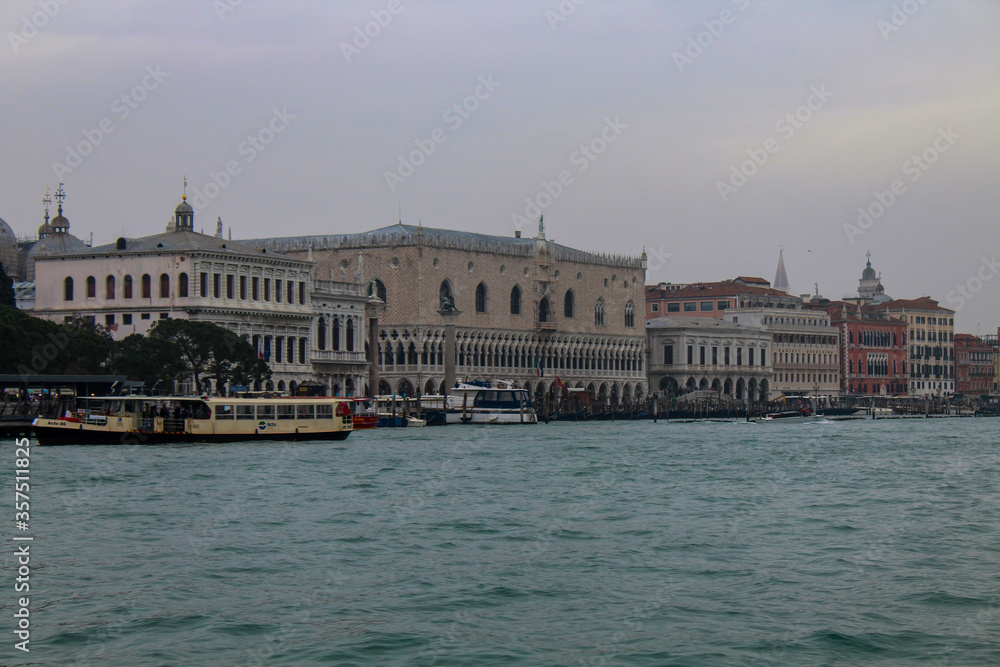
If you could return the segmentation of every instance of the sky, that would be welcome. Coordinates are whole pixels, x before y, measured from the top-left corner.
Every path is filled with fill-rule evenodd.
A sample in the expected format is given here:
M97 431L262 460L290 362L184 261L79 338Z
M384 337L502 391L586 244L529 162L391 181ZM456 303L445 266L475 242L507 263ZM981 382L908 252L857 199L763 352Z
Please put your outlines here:
M407 0L314 2L254 0L6 0L0 4L0 216L20 235L34 234L43 219L43 193L63 182L72 233L100 244L163 231L182 195L185 176L197 228L213 234L218 217L235 238L359 232L402 222L501 235L534 235L540 213L549 239L585 250L649 257L647 283L709 281L750 274L772 280L782 248L792 291L838 298L855 292L869 250L888 294L899 299L928 295L956 311L956 331L995 334L1000 321L1000 7L994 0L790 1Z

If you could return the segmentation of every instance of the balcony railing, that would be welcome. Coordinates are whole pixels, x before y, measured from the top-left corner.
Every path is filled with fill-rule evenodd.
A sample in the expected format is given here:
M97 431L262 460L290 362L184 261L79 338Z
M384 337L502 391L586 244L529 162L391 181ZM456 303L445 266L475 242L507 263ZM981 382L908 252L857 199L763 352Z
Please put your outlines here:
M365 356L363 351L316 350L312 350L311 355L312 362L365 362Z

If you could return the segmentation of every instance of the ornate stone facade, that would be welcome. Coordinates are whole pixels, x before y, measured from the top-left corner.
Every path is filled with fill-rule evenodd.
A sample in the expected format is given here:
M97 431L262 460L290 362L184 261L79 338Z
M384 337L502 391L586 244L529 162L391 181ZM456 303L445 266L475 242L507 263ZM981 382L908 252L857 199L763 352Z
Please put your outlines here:
M318 263L317 275L341 281L362 281L387 303L381 321L378 348L380 393L439 393L444 387L444 320L439 312L443 306L456 308L457 377L508 379L537 392L552 391L556 375L569 387L584 387L608 404L646 396L643 293L646 258L602 255L572 249L545 238L543 225L535 238L503 237L399 224L365 233L252 240L246 243L292 256L311 257Z

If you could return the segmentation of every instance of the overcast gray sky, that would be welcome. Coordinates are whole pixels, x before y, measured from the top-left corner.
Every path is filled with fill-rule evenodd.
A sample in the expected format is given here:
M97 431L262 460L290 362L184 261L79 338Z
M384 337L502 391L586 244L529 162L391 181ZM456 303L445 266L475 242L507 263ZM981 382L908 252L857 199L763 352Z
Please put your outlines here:
M647 283L717 280L744 274L772 279L781 245L793 290L837 298L855 290L869 248L889 294L900 299L929 295L958 310L960 331L994 333L1000 321L1000 159L1000 2L984 1L767 2L752 0L602 2L595 0L306 2L254 0L7 0L0 5L4 38L0 48L0 174L0 214L19 234L33 233L41 222L43 190L64 181L72 232L100 243L162 231L181 195L181 177L187 175L198 227L211 234L220 215L235 238L361 231L396 222L400 206L404 223L508 235L539 206L550 237L576 248L651 257Z

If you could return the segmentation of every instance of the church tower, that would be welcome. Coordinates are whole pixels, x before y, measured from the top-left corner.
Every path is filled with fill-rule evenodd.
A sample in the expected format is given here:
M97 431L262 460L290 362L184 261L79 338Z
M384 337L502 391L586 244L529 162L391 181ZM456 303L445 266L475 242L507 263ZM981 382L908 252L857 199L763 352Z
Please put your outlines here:
M772 287L777 290L788 292L789 288L789 284L783 259L783 248L779 252L779 259L775 277Z

